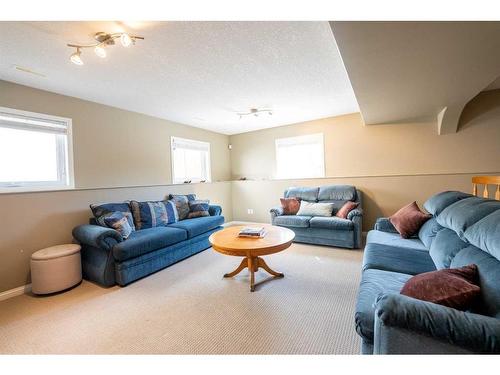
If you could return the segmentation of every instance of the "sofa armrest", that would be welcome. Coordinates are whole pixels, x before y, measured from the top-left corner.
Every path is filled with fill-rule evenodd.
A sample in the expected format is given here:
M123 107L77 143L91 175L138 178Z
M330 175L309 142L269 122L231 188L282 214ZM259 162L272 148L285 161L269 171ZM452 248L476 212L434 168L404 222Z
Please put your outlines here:
M347 216L347 219L351 220L356 216L363 216L363 212L362 208L357 208L350 211Z
M432 339L436 348L443 348L443 344L448 350L456 345L457 352L469 351L479 353L500 353L500 319L461 311L444 306L398 294L387 294L379 297L375 304L375 330L374 351L378 354L385 354L392 349L394 353L412 353L419 351L419 347L406 340L398 340L397 346L385 345L388 341L387 332L399 332L412 333L416 336L420 335ZM405 335L407 339L412 335Z
M273 219L274 218L278 216L282 216L283 214L283 208L280 206L276 207L274 207L270 209L271 218Z
M209 205L209 212L210 216L220 216L222 212L222 207L218 205Z
M374 226L374 229L377 230L385 232L394 233L398 233L396 229L393 225L388 218L378 218Z
M86 224L75 227L72 232L73 236L79 243L90 246L107 250L111 250L112 247L117 243L123 241L123 239L119 232L113 229L100 226L96 225Z

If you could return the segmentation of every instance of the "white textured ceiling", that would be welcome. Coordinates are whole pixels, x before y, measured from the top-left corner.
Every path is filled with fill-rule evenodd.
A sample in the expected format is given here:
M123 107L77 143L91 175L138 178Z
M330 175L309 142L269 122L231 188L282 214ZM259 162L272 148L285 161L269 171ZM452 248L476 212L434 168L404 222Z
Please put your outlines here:
M118 22L0 22L0 79L146 114L226 134L234 134L331 116L357 112L358 106L328 22L139 22L130 24ZM125 31L146 37L144 41L138 41L136 46L126 49L119 45L109 48L107 59L99 59L90 48L82 52L83 66L76 66L67 59L73 51L65 45L69 42L87 43L92 41L92 35L99 31L112 32ZM236 112L247 111L252 107L271 108L274 112L273 116L264 115L239 119ZM40 73L44 77L15 70L15 65Z

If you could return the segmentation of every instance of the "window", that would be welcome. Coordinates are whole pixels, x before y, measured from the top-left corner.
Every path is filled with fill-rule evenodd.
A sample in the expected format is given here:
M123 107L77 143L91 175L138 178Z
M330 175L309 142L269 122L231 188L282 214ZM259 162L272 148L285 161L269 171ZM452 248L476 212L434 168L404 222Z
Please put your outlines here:
M304 178L325 177L324 166L324 152L323 133L307 135L287 138L276 139L276 148L277 178L283 179L294 178Z
M172 179L174 184L180 184L189 181L193 182L210 181L211 177L210 168L210 143L175 137L171 137L171 144L172 166Z
M58 189L73 187L71 144L71 120L63 118L0 107L0 188L2 192Z

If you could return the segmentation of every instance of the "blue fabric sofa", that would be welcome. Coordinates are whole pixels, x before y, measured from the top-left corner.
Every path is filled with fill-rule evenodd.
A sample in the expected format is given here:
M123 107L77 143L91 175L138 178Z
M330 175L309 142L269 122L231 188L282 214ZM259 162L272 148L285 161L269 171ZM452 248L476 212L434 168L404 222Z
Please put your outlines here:
M424 203L424 208L434 216L421 227L417 237L407 239L401 238L387 218L378 219L373 230L368 233L363 262L361 283L357 301L355 316L356 330L362 338L362 354L395 354L500 353L500 201L476 197L460 192L441 192ZM476 264L479 271L481 296L473 308L465 312L404 296L399 293L405 282L414 275L438 269L462 267L469 264Z
M210 247L208 237L214 232L220 230L224 221L221 206L211 205L209 209L210 216L182 220L167 226L136 230L125 240L113 229L91 224L81 225L73 229L73 236L81 246L83 277L107 287L117 284L123 286L164 268ZM91 223L95 221L91 218Z
M295 242L350 248L359 248L361 244L363 210L362 209L362 193L353 186L347 185L328 185L319 187L293 187L286 190L284 194L285 198L295 197L308 202L329 202L334 204L334 213L339 209L348 201L360 202L358 207L349 213L347 219L338 218L334 216L330 217L318 217L291 215L283 215L283 211L282 207L277 207L270 210L272 225L280 226L288 228L295 232Z

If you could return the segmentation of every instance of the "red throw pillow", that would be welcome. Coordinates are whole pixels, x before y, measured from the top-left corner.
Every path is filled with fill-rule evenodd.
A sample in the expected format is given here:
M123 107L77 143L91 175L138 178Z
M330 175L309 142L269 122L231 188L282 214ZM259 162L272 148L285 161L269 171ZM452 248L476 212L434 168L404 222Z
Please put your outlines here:
M345 219L347 218L348 213L359 206L359 202L356 202L348 201L339 209L335 215L337 217Z
M467 310L474 304L475 300L480 294L480 289L478 279L478 271L475 263L461 268L451 269L445 269L424 273L414 276L407 281L403 287L400 293L407 296L461 310Z
M419 208L416 202L412 202L412 203L404 207L399 210L389 218L389 220L400 234L404 238L409 238L418 232L420 228L428 219L432 217L431 215L423 213Z
M283 207L283 214L286 215L296 215L299 210L300 206L300 199L294 197L292 198L280 198L282 209Z

